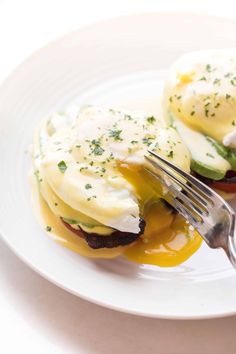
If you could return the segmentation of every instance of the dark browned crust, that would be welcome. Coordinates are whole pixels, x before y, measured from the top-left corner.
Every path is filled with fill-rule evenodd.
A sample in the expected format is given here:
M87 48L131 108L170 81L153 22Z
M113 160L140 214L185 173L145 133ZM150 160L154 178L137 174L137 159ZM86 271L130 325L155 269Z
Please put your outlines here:
M109 248L114 248L120 246L125 246L130 244L137 240L144 232L145 226L145 220L140 218L140 231L139 233L135 233L123 232L117 230L110 235L106 236L104 236L94 233L88 233L83 230L78 226L77 225L78 229L73 228L70 224L67 223L61 218L62 223L71 231L80 237L82 237L92 249Z

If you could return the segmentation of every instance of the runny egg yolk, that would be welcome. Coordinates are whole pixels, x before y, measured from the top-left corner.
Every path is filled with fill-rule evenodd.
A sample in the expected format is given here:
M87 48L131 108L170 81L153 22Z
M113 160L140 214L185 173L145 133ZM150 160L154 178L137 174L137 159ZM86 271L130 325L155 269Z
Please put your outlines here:
M149 264L167 267L177 266L187 260L191 255L195 253L202 243L202 239L196 230L194 230L182 216L178 214L174 214L166 207L163 204L155 203L150 208L146 216L146 227L144 235L132 246L126 250L124 254L127 259L139 263Z
M120 166L120 170L127 180L134 185L137 194L141 202L141 211L143 208L144 217L146 224L144 235L134 244L127 248L124 254L127 259L138 263L151 264L166 267L176 266L188 259L191 255L195 253L202 243L202 239L198 232L180 215L174 212L162 202L154 201L162 195L162 189L157 182L155 192L147 181L147 176L143 174L141 169L131 165L124 164Z

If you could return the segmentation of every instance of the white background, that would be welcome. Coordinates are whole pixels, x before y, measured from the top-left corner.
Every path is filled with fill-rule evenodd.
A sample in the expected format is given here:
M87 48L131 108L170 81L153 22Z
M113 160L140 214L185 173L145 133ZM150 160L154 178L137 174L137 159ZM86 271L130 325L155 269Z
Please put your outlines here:
M201 321L175 321L141 318L111 311L86 302L69 294L46 281L26 266L0 240L0 353L5 354L51 353L116 354L146 354L158 353L162 354L236 353L236 317ZM0 81L4 80L11 71L25 58L38 48L65 33L96 21L114 16L141 12L162 11L186 11L222 15L236 18L236 2L227 0L115 0L28 0L0 0ZM235 37L236 33L228 33Z

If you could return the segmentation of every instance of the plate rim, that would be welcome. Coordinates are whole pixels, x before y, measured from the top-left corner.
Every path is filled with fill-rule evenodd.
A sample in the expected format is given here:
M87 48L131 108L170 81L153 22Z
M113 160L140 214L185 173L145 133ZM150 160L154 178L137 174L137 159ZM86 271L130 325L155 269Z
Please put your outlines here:
M176 320L195 320L219 318L232 316L236 314L236 308L233 310L214 311L214 313L201 314L197 315L196 313L192 314L166 314L148 313L141 311L132 309L124 308L120 305L107 303L106 301L98 300L90 295L85 295L76 291L57 280L45 270L41 269L41 267L36 265L27 259L8 238L1 229L1 224L0 227L0 235L1 239L19 259L41 276L58 287L82 299L111 310L143 317ZM115 20L117 20L129 17L131 18L136 17L150 16L151 15L180 17L188 15L189 16L201 19L202 18L212 20L218 20L224 22L233 22L236 26L236 19L226 16L212 15L201 12L197 13L186 11L162 11L156 12L139 12L139 13L115 16L83 26L81 28L70 31L63 35L56 38L42 46L38 49L30 54L13 69L0 84L0 90L3 90L6 85L24 68L39 55L43 54L45 50L55 44L59 44L67 38L76 33L81 32L100 25L111 23Z

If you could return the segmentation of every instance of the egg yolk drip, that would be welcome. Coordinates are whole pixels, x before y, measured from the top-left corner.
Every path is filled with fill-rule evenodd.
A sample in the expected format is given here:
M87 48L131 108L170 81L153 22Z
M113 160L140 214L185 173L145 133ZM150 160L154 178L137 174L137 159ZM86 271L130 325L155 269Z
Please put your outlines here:
M120 166L120 170L127 180L134 185L140 204L140 208L146 223L145 232L135 244L133 244L125 250L124 255L129 260L140 263L156 265L166 267L170 267L178 265L185 261L198 250L202 242L202 239L198 232L179 214L175 213L171 208L165 205L162 201L158 200L162 194L162 187L156 181L155 188L155 192L147 180L147 175L143 173L142 169L132 166L124 164Z
M202 239L198 232L192 228L186 220L180 214L174 214L166 207L160 203L155 203L150 208L145 218L146 222L146 227L144 235L133 245L125 251L124 255L128 259L135 262L140 263L156 265L164 267L170 267L179 265L185 261L198 250L202 242Z

